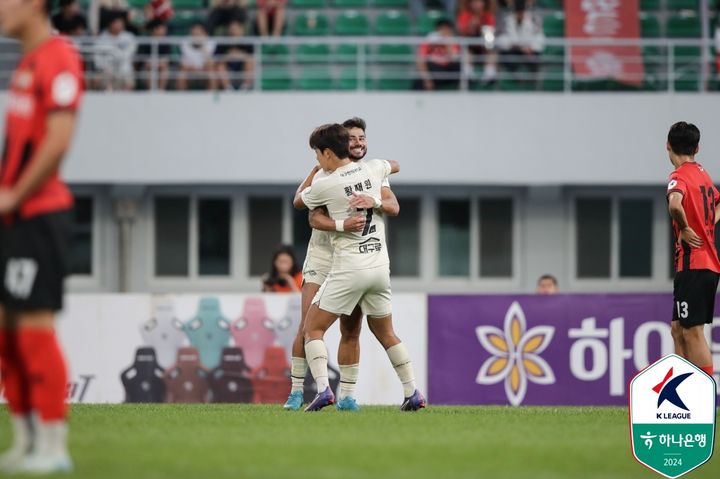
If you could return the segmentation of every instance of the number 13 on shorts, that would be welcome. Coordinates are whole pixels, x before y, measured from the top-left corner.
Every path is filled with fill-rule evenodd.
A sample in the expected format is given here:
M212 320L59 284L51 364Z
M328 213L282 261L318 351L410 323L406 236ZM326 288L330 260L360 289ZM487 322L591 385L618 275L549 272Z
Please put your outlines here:
M676 301L676 306L678 318L685 319L687 319L689 315L688 307L688 303L684 301Z

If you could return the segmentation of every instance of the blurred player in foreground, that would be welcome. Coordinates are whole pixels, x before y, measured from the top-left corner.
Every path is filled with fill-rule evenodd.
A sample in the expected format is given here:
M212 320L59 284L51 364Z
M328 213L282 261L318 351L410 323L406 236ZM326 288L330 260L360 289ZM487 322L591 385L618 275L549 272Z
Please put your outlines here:
M291 377L292 387L290 395L284 406L285 410L299 410L303 404L303 386L308 366L305 358L303 332L305 317L313 299L330 272L333 252L328 231L337 231L337 223L328 216L326 208L322 207L310 211L310 224L313 229L307 251L305 264L303 268L302 309L302 316L297 335L293 344ZM362 312L357 306L351 315L341 317L340 324L341 337L338 353L338 363L340 371L340 388L337 406L338 410L355 411L360 410L354 396L359 370L360 347L359 340L362 323ZM367 153L366 122L360 118L355 117L347 120L342 125L348 130L350 141L349 158L353 161L363 160ZM390 216L396 216L400 210L397 200L387 182L383 184L379 211ZM343 221L343 231L362 231L365 225L365 216L352 216ZM357 208L375 207L374 199L368 196L356 195L351 200L351 206ZM310 172L310 181L321 168L317 166Z
M51 0L1 0L0 5L0 28L3 34L18 39L23 56L12 77L8 96L2 164L0 171L0 281L0 366L13 428L12 447L0 457L0 469L6 473L42 474L72 470L72 464L67 450L66 399L68 375L65 361L54 329L56 311L61 310L71 227L72 194L58 177L58 168L72 141L83 84L80 58L71 43L52 34L48 15L52 8Z
M327 349L323 340L324 334L340 315L350 315L358 304L367 316L370 329L385 350L403 386L404 398L401 410L415 410L425 407L425 399L417 389L410 357L405 347L395 334L392 323L389 257L386 246L384 221L374 215L374 207L359 211L350 205L351 199L359 193L371 196L376 207L379 203L382 185L389 175L400 171L397 163L384 160L371 160L364 162L352 162L349 158L349 134L341 124L319 126L312 134L309 142L323 171L306 179L294 199L294 207L314 209L325 205L331 218L339 225L356 212L365 214L366 222L362 232L332 232L333 260L330 274L315 297L306 317L304 331L306 357L317 386L318 394L305 411L316 411L335 403L335 398L328 381L327 362Z
M712 324L720 269L720 264L715 245L715 226L720 216L719 206L720 196L711 178L701 165L695 162L695 156L699 150L700 132L696 125L680 122L672 126L668 135L667 148L671 162L676 169L670 175L667 191L669 208L676 240L676 273L674 281L674 298L672 332L676 353L690 361L712 377L713 371L712 356L704 335L704 324Z

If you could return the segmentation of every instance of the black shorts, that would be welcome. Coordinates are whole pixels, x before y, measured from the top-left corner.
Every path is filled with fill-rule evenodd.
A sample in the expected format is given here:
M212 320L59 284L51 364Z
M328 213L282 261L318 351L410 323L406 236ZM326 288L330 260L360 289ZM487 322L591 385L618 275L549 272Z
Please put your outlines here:
M674 281L673 321L678 320L684 328L713 323L715 301L720 274L704 269L702 270L687 270L676 273Z
M39 215L26 220L17 220L11 225L0 224L0 303L9 311L60 310L63 304L64 280L67 274L67 267L72 225L72 214L70 210Z

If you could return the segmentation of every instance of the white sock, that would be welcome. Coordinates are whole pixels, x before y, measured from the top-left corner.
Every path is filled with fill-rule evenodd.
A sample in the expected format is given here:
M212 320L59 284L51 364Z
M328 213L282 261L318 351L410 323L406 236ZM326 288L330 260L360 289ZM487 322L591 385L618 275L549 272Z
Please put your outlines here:
M38 421L37 426L36 441L34 453L40 456L49 457L68 456L67 443L68 429L66 421L61 420L49 422Z
M11 446L6 452L8 458L11 456L23 455L30 451L33 442L32 419L32 415L11 415L11 425L13 433L13 440Z
M398 343L398 344L387 349L386 352L402 384L405 397L410 397L416 389L414 374L410 357L408 352L403 343Z
M339 399L346 397L353 397L355 392L359 371L359 364L355 364L351 365L339 365L340 373L340 384Z
M323 392L329 386L328 371L327 365L328 359L327 349L323 340L311 340L306 343L305 346L306 359L312 374L316 382L318 393Z
M291 392L304 392L304 382L306 375L308 367L308 363L305 358L296 357L292 357L291 375L291 379L292 385Z

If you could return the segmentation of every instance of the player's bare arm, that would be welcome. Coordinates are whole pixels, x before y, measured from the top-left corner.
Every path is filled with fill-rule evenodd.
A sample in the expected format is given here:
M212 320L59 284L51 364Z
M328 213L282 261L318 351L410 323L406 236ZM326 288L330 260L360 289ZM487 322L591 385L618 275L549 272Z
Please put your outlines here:
M668 207L670 216L676 221L681 232L681 239L692 247L698 248L702 246L703 242L693 229L688 224L686 214L682 204L683 195L678 192L672 192L668 198Z
M321 207L310 211L309 216L309 223L311 228L323 231L337 231L337 226L335 221L331 218L329 216L325 208ZM343 225L343 231L355 232L359 232L363 231L366 221L366 216L352 216L344 220Z
M715 224L717 224L720 220L720 203L718 203L715 207Z
M320 165L316 165L305 179L300 185L296 191L293 202L294 207L297 209L303 209L306 207L301 197L302 192L311 185L314 177L317 172L321 169Z
M71 144L76 124L76 116L74 112L62 110L49 114L47 122L47 135L40 145L34 157L29 161L28 166L16 185L10 189L0 189L0 215L13 211L28 198L52 175L57 171L64 156Z

